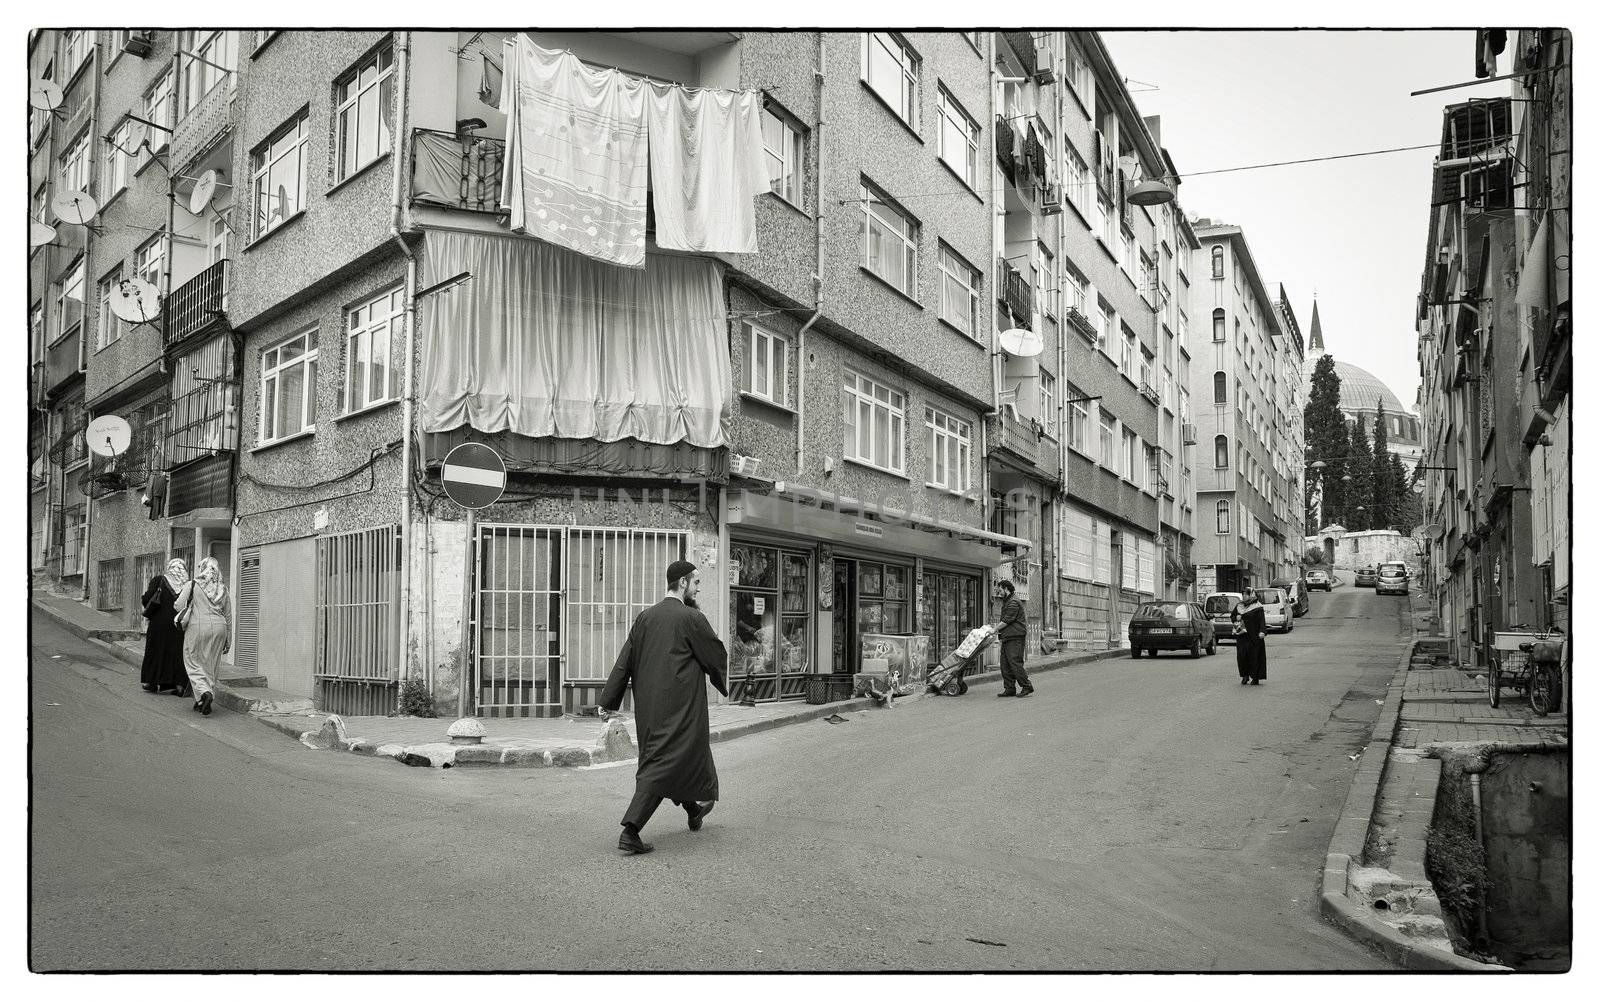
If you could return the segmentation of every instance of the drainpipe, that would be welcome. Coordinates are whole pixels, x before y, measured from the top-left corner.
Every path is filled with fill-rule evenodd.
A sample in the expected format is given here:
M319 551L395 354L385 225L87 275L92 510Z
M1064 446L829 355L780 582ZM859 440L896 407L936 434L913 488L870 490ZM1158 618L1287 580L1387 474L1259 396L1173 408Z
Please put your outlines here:
M991 222L991 247L990 264L994 266L990 273L996 277L991 283L992 292L1001 291L993 287L1003 279L1003 273L996 262L1004 256L1004 215L1001 207L1004 202L1003 182L996 157L992 162L990 189L996 194L994 213ZM990 415L999 416L1000 365L995 350L995 340L999 325L998 295L990 294L988 303L991 319L987 360L991 378L991 402ZM980 510L984 529L988 528L988 511L991 496L990 479L990 460L987 440L988 420L979 424L980 454L983 458L981 484ZM991 109L1000 115L1004 115L1004 106L1000 98L999 75L994 63L997 32L990 31L989 36ZM993 583L986 581L986 590Z
M797 332L796 465L796 477L803 479L806 455L805 444L805 385L806 365L805 336L819 318L822 311L822 302L825 244L824 234L825 208L825 148L824 131L825 117L823 113L825 57L825 34L819 30L817 34L817 63L814 72L817 106L817 116L814 132L817 155L817 167L815 189L816 214L815 229L816 253L816 268L813 276L815 311Z
M1486 847L1483 834L1481 792L1481 774L1473 771L1469 776L1473 802L1473 814L1475 839L1480 847L1486 851ZM1478 926L1479 936L1486 939L1488 931L1487 908L1487 898L1479 888L1478 903Z
M91 564L91 550L94 498L86 494L83 544L80 553L80 570L82 577L82 601L90 600ZM90 131L93 138L100 138L97 131L100 123L101 85L104 51L96 34L94 61L90 71L93 75L93 83ZM89 335L86 323L80 326L79 351L79 368L86 372L88 356L87 342ZM85 266L85 288L93 271L89 268L90 251L94 242L94 233L86 229L84 258ZM85 388L85 420L88 421L87 392Z
M402 199L402 184L409 146L407 127L410 31L398 32L396 60L397 100L390 235L406 258L405 303L406 316L402 400L402 512L401 525L399 637L400 675L400 686L410 679L409 639L410 635L413 507L413 375L415 347L417 258L400 233L406 215Z

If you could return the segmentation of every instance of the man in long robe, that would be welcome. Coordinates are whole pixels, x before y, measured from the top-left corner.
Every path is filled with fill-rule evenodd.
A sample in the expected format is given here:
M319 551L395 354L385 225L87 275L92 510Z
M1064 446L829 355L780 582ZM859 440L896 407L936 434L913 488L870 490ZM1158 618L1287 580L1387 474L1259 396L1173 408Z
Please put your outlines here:
M708 675L717 690L725 696L727 657L724 645L695 603L700 581L694 564L679 560L667 569L667 596L637 617L598 701L603 715L618 710L630 681L633 687L638 757L635 794L623 818L619 850L628 854L648 853L654 848L638 834L664 798L687 811L690 831L698 831L719 796L719 784L710 744L708 709L704 680Z

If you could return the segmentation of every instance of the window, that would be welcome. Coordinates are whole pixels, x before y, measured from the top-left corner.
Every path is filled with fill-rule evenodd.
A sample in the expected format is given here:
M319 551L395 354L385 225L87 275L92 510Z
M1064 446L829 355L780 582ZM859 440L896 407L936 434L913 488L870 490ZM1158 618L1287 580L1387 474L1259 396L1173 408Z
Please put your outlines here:
M137 151L130 148L132 135L131 122L125 119L112 133L107 144L107 165L105 195L108 200L127 187L130 161Z
M1186 312L1180 308L1177 313L1177 330L1178 342L1181 347L1186 349L1188 342L1188 318Z
M1082 390L1069 383L1064 387L1069 399L1068 410L1068 445L1081 453L1087 454L1088 401L1082 399L1085 395Z
M896 473L904 473L903 443L905 411L904 394L857 374L846 371L843 383L845 438L844 454L848 458Z
M31 307L29 315L29 346L30 358L36 362L43 358L43 350L45 343L45 322L43 304Z
M1039 266L1034 269L1034 300L1037 310L1052 320L1058 320L1060 315L1059 302L1061 291L1059 287L1054 288L1048 287L1040 279L1041 274L1054 284L1056 273L1054 256L1042 240L1037 243L1039 255Z
M90 132L86 129L68 149L61 159L61 192L89 192L92 181L92 163L89 152L90 142Z
M317 331L312 329L263 353L262 365L260 443L265 444L315 430L316 408Z
M179 33L178 46L181 51L180 62L178 118L187 115L223 78L231 78L236 59L237 31L213 30L187 30Z
M1214 402L1221 404L1225 404L1227 400L1227 389L1226 385L1227 381L1226 373L1222 371L1218 371L1214 373L1213 381L1214 383Z
M344 408L347 414L394 398L391 346L403 323L403 289L396 288L348 311L346 321Z
M1130 330L1124 329L1122 333L1121 352L1119 368L1130 380L1134 378L1136 373L1136 359L1138 352L1136 335Z
M916 91L918 71L918 58L897 34L873 32L863 35L863 80L914 130L918 127Z
M799 208L804 209L804 202L802 182L804 158L804 132L788 117L779 113L770 101L763 111L762 124L763 142L771 189L773 193Z
M1117 420L1103 409L1099 413L1100 432L1099 437L1099 452L1097 458L1100 464L1109 470L1115 470L1117 462L1116 444L1117 440Z
M870 271L909 296L914 296L914 281L916 270L916 224L900 211L886 202L876 190L863 183L860 188L864 213L863 226L863 264Z
M1216 245L1211 248L1211 257L1212 279L1222 279L1224 276L1224 249L1221 245Z
M302 209L304 204L305 154L307 135L307 115L303 111L295 120L284 127L252 155L252 172L255 207L254 237L258 238L273 230Z
M29 121L30 151L36 149L47 134L52 120L51 111L30 107ZM53 62L46 64L40 79L53 80Z
M941 282L940 318L969 336L976 337L980 318L979 307L982 276L948 248L941 245L939 263Z
M1088 105L1093 99L1091 89L1092 79L1088 64L1082 56L1076 43L1069 42L1067 50L1067 81L1071 89L1084 104Z
M254 50L259 50L263 47L275 36L281 32L281 29L259 29L254 32Z
M1231 510L1231 503L1226 500L1217 500L1216 507L1217 535L1229 534L1231 530L1230 522Z
M55 329L52 344L74 333L81 325L84 308L85 261L81 256L59 285L55 300Z
M207 252L208 265L214 264L228 257L229 233L226 217L218 213L212 215L208 225L207 244Z
M1219 308L1213 311L1213 343L1224 343L1226 340L1226 315L1224 310Z
M335 181L342 181L389 152L391 144L391 123L393 104L393 44L386 44L339 80L335 87L338 146Z
M160 233L146 242L137 249L134 256L134 277L150 283L160 290L164 264L164 237Z
M1089 193L1092 183L1086 162L1067 139L1065 150L1067 176L1064 186L1067 199L1081 209L1085 204L1085 200L1093 197Z
M69 83L77 71L90 56L93 46L93 33L89 30L68 30L63 35L63 61L65 69L63 80Z
M1040 401L1045 432L1054 439L1058 436L1058 416L1056 400L1056 376L1041 368L1039 373L1040 385Z
M173 74L170 68L161 74L144 96L144 117L147 121L166 128L152 130L150 137L150 148L154 153L164 149L169 143L171 134L168 130L172 128L174 107L173 96Z
M788 341L781 335L750 324L746 326L747 336L745 344L746 363L744 369L746 392L781 406L787 406L787 357Z
M1062 272L1067 307L1075 310L1087 319L1089 312L1087 304L1086 282L1072 265L1068 262Z
M98 282L98 303L96 340L95 347L96 351L103 349L119 339L123 332L123 323L111 310L112 298L122 280L122 270L120 265Z
M1141 295L1147 303L1155 304L1159 282L1155 276L1155 263L1141 248L1138 252L1139 272L1139 287Z
M1131 430L1124 428L1122 434L1122 449L1119 457L1118 472L1125 479L1137 483L1140 476L1140 470L1138 438Z
M925 411L925 426L927 434L928 469L928 484L956 492L965 492L970 486L970 474L971 424L929 406Z
M1097 347L1109 357L1109 335L1117 330L1116 312L1104 300L1097 297Z
M944 88L940 87L937 93L937 112L939 121L938 154L964 182L976 190L978 186L980 127L960 106Z
M1189 406L1189 394L1187 389L1180 387L1179 392L1180 420L1184 423L1188 423L1190 411Z
M979 38L980 33L975 31L964 31L960 33L976 51L981 55L982 50Z
M1219 434L1215 439L1215 468L1220 469L1227 469L1229 465L1229 450L1227 437Z

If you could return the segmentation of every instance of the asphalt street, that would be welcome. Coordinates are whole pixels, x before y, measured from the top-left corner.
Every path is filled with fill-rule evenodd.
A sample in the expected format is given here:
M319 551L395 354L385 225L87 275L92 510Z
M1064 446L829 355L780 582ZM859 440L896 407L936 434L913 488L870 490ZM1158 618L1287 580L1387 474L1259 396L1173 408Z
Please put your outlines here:
M997 687L774 730L715 747L724 797L701 833L688 833L681 813L666 804L644 833L658 850L640 858L616 854L617 823L632 792L631 765L582 769L409 769L391 760L314 751L226 709L202 718L184 700L141 692L130 669L36 615L32 635L32 894L30 959L34 970L178 969L447 970L1383 970L1391 965L1319 918L1316 897L1321 859L1409 629L1406 600L1346 587L1312 596L1313 610L1290 635L1269 637L1269 674L1263 686L1238 686L1231 646L1214 657L1111 660L1039 675L1033 699L996 700Z

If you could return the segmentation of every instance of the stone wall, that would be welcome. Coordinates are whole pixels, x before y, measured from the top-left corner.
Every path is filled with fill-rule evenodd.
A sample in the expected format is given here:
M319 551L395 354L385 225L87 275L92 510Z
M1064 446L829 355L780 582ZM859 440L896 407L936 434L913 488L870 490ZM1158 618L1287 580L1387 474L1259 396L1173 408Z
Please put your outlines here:
M1558 960L1571 949L1570 865L1571 847L1570 758L1566 751L1548 753L1496 755L1481 780L1482 822L1489 877L1488 900L1488 934L1502 961L1523 969L1536 969L1540 961Z

